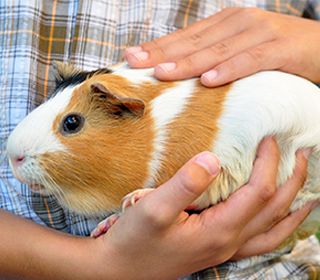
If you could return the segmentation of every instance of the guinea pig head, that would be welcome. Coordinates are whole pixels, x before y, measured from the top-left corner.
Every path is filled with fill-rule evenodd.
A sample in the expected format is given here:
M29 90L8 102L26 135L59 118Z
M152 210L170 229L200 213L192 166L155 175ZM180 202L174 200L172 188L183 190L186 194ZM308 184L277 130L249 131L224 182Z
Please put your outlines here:
M119 206L122 197L133 190L142 187L148 172L147 164L151 156L152 121L149 115L145 102L136 96L128 81L121 77L109 73L93 75L82 82L64 87L57 92L55 96L29 114L16 128L8 138L7 151L12 169L17 178L35 189L56 195L66 207L80 213L91 214L106 211Z

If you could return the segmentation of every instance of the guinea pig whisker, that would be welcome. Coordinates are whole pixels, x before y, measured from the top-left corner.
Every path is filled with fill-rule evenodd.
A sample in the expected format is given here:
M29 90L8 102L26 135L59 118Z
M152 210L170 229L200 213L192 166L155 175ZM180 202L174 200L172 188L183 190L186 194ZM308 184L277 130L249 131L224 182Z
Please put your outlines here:
M60 186L54 181L52 177L47 175L46 177L42 176L43 181L45 182L45 186L49 189L49 191L60 194L61 190Z
M43 180L43 181L49 192L54 194L57 198L60 201L64 201L69 207L69 204L65 197L64 193L59 185L55 181L51 176L47 175L46 177L44 176L43 175L41 179Z

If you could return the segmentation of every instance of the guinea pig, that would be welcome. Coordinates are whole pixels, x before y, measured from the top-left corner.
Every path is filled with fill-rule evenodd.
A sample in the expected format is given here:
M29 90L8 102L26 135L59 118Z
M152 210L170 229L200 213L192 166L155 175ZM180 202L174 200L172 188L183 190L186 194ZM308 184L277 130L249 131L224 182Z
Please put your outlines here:
M152 69L131 69L124 65L88 72L78 70L68 65L58 64L57 86L53 97L30 113L14 130L8 139L7 152L12 169L16 177L36 190L54 194L64 206L79 213L96 214L117 208L125 195L140 188L153 188L168 180L185 163L194 155L205 150L212 151L221 161L221 172L204 193L193 204L198 209L203 209L224 199L247 182L252 170L258 144L265 136L272 135L277 139L281 153L277 182L280 186L292 175L295 164L295 154L298 149L312 147L312 153L309 159L308 176L304 186L291 206L291 211L301 207L308 201L320 198L320 163L319 159L320 137L320 88L301 77L277 71L261 72L217 88L205 88L197 78L173 82L162 82L154 78ZM311 220L319 220L320 212L316 211ZM317 229L314 222L312 232Z

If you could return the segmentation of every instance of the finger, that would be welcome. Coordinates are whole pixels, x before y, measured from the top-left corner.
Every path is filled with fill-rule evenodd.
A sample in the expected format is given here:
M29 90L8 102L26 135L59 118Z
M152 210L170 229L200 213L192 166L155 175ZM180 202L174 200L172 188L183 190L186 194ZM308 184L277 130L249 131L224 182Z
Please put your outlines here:
M184 79L199 76L217 65L246 50L247 49L260 44L273 38L272 33L262 32L256 28L252 28L237 34L230 32L229 31L228 38L224 39L226 35L216 36L208 44L202 43L207 47L197 51L190 47L186 47L185 51L181 51L181 57L178 53L174 58L184 57L177 61L174 68L170 67L166 67L169 63L164 63L160 64L155 67L155 76L161 80L173 80ZM191 54L187 56L190 52L188 50L192 50ZM238 32L238 30L234 30L233 32Z
M157 48L150 52L150 65L145 66L151 66L155 63L160 63L164 61L176 61L194 53L198 52L206 48L208 48L212 45L217 44L216 47L222 46L216 43L226 39L234 36L239 33L243 31L246 27L245 25L239 25L235 18L229 17L223 21L217 24L190 36L183 37L178 41L167 44L163 49ZM160 64L160 70L162 64Z
M309 202L306 206L299 210L291 214L286 218L272 228L267 232L259 235L251 239L242 246L238 252L231 258L234 260L255 255L268 253L275 249L293 233L297 228L305 219L316 205L318 205L313 202Z
M241 229L262 209L275 193L276 189L276 182L279 158L279 152L278 147L275 141L272 137L267 137L261 141L257 152L257 156L254 164L252 173L248 183L239 190L233 194L223 203L218 204L214 207L210 208L212 219L219 219L224 225L227 221L231 231L235 229Z
M304 184L306 178L307 172L307 158L312 150L309 149L307 150L301 150L297 152L296 159L296 165L293 174L277 191L274 197L270 200L265 208L260 212L258 214L246 227L242 234L243 238L247 240L251 237L270 229L273 225L277 223L281 220L288 215L290 207L297 194Z
M250 49L246 50L239 54L234 56L218 65L213 69L201 75L201 83L208 87L213 87L225 84L246 76L247 76L262 70L269 70L280 69L288 62L288 54L286 51L285 43L280 40L275 40L273 41L267 42Z
M221 22L228 17L236 13L241 9L238 8L227 8L213 15L201 20L196 22L185 28L172 33L149 42L142 44L143 50L150 51L156 48L165 46L174 41L178 41L186 37L192 36L204 30Z
M210 152L203 152L193 158L188 162L168 181L151 193L137 204L137 211L141 211L139 215L144 220L143 223L146 224L151 225L156 228L169 226L173 223L181 212L185 209L199 196L205 191L209 184L220 171L220 164L218 159Z
M155 65L158 63L166 61L168 58L168 47L170 44L170 49L169 54L174 48L178 51L186 48L183 44L185 41L197 43L202 36L199 36L199 33L208 28L213 26L233 14L237 12L240 8L228 8L205 19L199 21L181 30L176 31L168 35L159 38L149 42L144 43L140 46L127 48L124 55L130 66L139 68L144 67L150 67Z

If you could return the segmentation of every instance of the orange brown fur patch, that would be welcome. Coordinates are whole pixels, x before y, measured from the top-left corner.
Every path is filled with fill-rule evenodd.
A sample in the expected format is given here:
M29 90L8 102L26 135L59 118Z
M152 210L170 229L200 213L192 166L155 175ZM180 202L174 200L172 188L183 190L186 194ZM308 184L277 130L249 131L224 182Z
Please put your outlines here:
M174 86L174 83L144 83L140 85L134 85L124 78L116 75L107 74L93 76L75 90L68 106L54 121L53 130L56 136L67 149L68 153L58 152L44 155L41 164L54 182L61 187L61 198L67 206L80 212L86 211L90 213L118 207L123 196L132 191L143 186L144 181L148 175L148 162L150 161L153 149L152 144L154 136L153 123L150 113L150 101L161 94L164 90ZM108 116L100 105L93 101L89 86L97 82L103 84L111 93L126 97L141 98L145 103L145 111L143 116L138 119L134 117L114 118ZM65 115L71 112L80 112L86 119L82 131L73 135L62 135L60 131L60 124ZM57 166L57 162L63 163Z
M203 86L198 82L194 93L187 103L184 110L167 128L167 134L169 135L163 157L164 158L156 182L159 185L166 181L174 175L178 169L184 165L188 160L198 153L204 151L211 151L213 143L218 131L217 122L222 112L225 98L231 86L229 85L217 88L207 88Z

